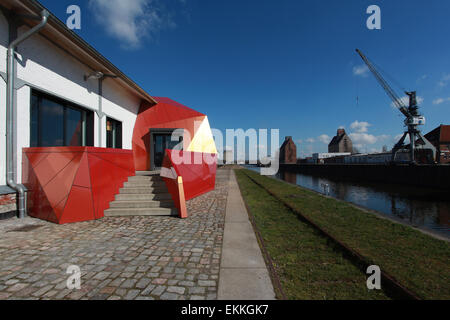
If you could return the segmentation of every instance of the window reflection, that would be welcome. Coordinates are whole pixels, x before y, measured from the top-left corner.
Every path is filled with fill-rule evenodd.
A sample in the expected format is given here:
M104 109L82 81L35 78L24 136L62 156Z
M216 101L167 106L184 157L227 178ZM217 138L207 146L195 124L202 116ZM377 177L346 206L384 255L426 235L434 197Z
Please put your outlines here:
M31 147L75 146L93 146L93 112L75 106L63 100L55 98L33 90L31 101L31 116L30 143Z

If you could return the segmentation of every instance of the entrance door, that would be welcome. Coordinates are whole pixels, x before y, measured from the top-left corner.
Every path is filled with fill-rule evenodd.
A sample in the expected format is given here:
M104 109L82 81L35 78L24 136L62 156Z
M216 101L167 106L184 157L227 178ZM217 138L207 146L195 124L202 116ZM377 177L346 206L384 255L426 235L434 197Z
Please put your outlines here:
M153 150L151 157L152 158L151 165L151 169L154 170L159 169L162 165L163 160L166 149L175 149L175 146L183 140L181 135L178 140L172 141L172 133L164 132L152 132L151 136L153 145L152 144Z

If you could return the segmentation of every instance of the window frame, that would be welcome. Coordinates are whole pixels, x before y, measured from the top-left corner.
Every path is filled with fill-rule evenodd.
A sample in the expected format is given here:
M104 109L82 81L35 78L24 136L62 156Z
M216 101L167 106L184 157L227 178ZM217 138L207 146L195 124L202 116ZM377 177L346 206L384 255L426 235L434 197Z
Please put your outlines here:
M29 124L30 128L29 133L29 141L30 147L64 147L71 146L66 144L66 135L68 119L67 118L67 109L72 109L81 113L81 144L77 146L94 146L94 111L80 106L74 103L57 96L32 88L30 96L30 119ZM63 129L63 146L44 146L42 143L42 129L43 131L42 118L43 115L41 111L42 99L46 99L57 104L63 108L63 121L62 125ZM34 103L37 103L37 114L36 116L37 120L36 128L33 127L33 119ZM33 134L37 135L33 140L32 138ZM37 145L32 145L35 140ZM33 132L35 128L35 134Z
M123 122L113 118L107 116L106 119L106 127L105 125L106 133L106 148L118 149L122 149L123 147ZM111 145L109 145L108 133L109 131L111 132L112 138ZM113 130L108 130L108 122L110 122Z

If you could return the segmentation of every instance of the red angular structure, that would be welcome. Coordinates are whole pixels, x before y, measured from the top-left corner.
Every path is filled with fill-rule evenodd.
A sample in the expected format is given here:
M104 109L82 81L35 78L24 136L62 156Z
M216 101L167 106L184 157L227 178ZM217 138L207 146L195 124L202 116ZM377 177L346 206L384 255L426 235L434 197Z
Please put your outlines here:
M44 147L23 149L22 182L28 188L27 201L28 212L31 216L60 224L98 219L104 217L104 212L129 176L135 175L135 170L146 171L150 169L151 142L151 130L171 130L183 129L183 151L165 149L163 154L161 174L182 218L187 218L186 201L214 189L217 161L217 152L207 116L167 98L155 98L159 102L155 105L143 103L135 123L132 140L132 150L89 147Z
M104 210L108 208L115 195L128 177L135 174L132 150L113 149L90 147L53 147L41 148L23 148L23 184L28 188L28 215L60 224L98 219L103 217Z
M166 152L161 171L161 175L166 183L168 189L171 194L175 204L180 213L180 216L183 217L183 202L210 191L214 190L217 164L217 154L200 153L175 150L166 150ZM184 197L179 197L179 184L178 177L182 177L182 183L184 191Z
M157 97L153 98L159 102L155 105L151 105L146 102L142 104L135 123L132 140L132 147L134 156L135 168L142 171L150 170L150 161L149 163L151 149L150 142L150 129L155 128L159 129L170 128L185 129L183 149L188 151L191 142L195 135L198 128L195 127L196 123L201 124L207 117L205 115L179 103L169 98Z

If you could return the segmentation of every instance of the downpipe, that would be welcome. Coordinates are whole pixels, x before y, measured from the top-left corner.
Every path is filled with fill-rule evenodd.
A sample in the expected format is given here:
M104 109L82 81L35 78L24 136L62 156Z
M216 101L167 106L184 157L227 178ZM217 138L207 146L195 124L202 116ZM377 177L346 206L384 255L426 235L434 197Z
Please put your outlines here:
M37 32L46 25L50 13L46 10L41 11L41 22L10 43L7 53L7 77L6 118L7 125L6 130L6 181L8 186L17 191L18 195L18 206L19 218L21 219L25 217L25 190L24 186L15 182L14 171L14 159L13 150L14 138L13 133L14 121L13 112L15 103L14 99L15 65L14 61L15 55L15 50L18 45Z

